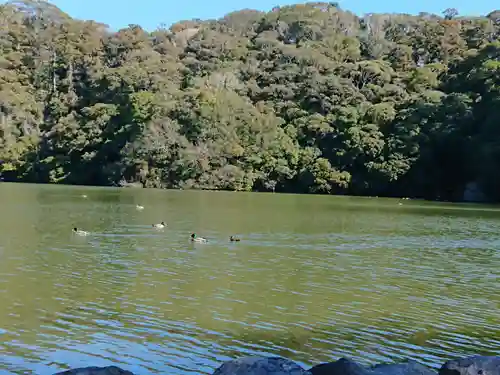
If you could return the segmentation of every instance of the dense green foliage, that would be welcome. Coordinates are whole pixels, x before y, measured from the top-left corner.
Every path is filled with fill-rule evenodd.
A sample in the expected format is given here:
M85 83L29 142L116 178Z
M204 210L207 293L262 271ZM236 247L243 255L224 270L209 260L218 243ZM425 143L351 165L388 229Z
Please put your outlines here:
M468 183L477 183L490 200L500 200L500 92L500 10L483 17L459 17L454 9L445 10L444 17L423 13L418 16L371 14L360 18L332 3L314 3L276 8L267 13L250 10L237 11L215 21L185 21L150 33L135 24L113 33L100 23L72 19L55 7L42 2L16 1L0 6L0 174L3 180L76 184L113 185L139 183L147 187L161 187L412 196L460 200Z

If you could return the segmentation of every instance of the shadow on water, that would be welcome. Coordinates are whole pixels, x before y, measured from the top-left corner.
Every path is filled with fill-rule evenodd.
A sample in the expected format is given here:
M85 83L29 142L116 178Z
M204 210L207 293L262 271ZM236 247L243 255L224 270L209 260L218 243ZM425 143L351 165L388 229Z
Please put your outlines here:
M498 308L500 299L496 289L500 276L500 240L497 235L499 211L494 207L419 202L366 198L116 189L1 184L0 204L7 213L0 218L0 351L0 366L10 373L31 372L43 375L72 367L116 364L138 373L210 373L224 360L245 354L273 354L292 358L305 366L346 356L367 364L411 358L434 367L450 357L472 354L499 354ZM209 239L207 244L191 244L188 237L193 231ZM70 233L73 225L91 232L89 237L78 237ZM152 230L151 223L167 221L166 230ZM241 243L230 243L227 238L234 233L243 239ZM136 209L137 203L146 207L141 212Z

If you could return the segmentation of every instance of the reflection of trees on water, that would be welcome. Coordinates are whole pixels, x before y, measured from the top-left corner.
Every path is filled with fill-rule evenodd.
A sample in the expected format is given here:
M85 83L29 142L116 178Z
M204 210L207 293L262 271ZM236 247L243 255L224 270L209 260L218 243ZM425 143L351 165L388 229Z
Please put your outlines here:
M38 274L34 263L27 259L36 259L36 263L44 258L40 253L42 246L39 241L40 235L39 223L44 220L45 213L39 203L36 189L31 186L15 184L1 184L0 189L0 207L2 207L2 215L0 215L0 246L1 250L0 273L0 289L3 289L0 306L0 327L6 327L11 332L22 330L29 330L32 326L30 322L32 311L38 307L32 292L37 289L39 282L44 278L44 274ZM21 315L23 319L17 319Z

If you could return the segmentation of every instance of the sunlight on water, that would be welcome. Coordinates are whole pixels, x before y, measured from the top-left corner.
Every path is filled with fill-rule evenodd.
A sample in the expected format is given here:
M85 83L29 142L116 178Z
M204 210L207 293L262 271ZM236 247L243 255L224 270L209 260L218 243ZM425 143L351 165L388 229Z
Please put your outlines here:
M224 360L246 354L274 354L291 358L305 366L346 356L367 364L411 358L434 368L450 357L473 354L500 354L499 302L500 242L497 229L500 222L500 212L495 207L430 203L381 199L260 194L83 188L0 184L0 203L3 213L0 225L0 367L8 374L29 371L43 375L73 367L114 364L139 373L210 373ZM210 240L207 244L193 244L188 240L192 231ZM91 232L87 237L77 237L70 231L75 226ZM165 230L154 230L150 224L163 221L169 225ZM227 241L232 233L243 239L238 244ZM138 212L138 204L146 207Z

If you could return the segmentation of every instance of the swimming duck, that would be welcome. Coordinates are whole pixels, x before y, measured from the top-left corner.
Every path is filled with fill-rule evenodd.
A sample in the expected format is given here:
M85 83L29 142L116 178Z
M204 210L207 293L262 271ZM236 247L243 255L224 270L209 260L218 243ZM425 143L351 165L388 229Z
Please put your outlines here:
M152 224L152 227L159 229L162 229L166 227L166 225L163 221L159 224Z
M143 210L144 208L144 206L138 205L136 205L136 209L139 210Z
M199 243L206 243L207 241L207 239L200 237L196 237L198 236L194 233L192 233L191 236L191 241Z
M85 199L89 197L88 196L84 194L80 196Z
M240 240L240 238L235 238L235 237L231 235L229 239L231 242L239 242Z
M73 232L78 235L82 236L86 236L89 235L89 232L83 231L84 230L79 230L79 229L75 227L74 229L73 227Z

